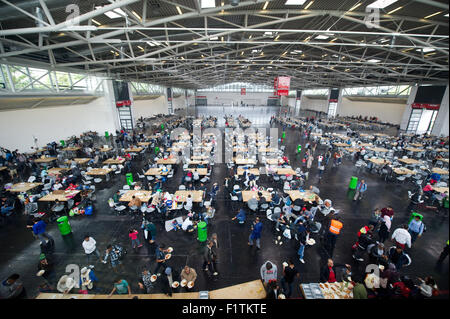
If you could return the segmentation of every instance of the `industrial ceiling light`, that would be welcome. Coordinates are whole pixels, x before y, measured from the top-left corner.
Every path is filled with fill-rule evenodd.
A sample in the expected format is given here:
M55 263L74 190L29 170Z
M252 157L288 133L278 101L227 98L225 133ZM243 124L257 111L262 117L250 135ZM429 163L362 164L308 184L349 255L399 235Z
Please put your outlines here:
M133 10L131 11L134 16L139 20L141 21L143 19Z
M328 39L329 37L325 35L319 35L315 37L315 39L322 40Z
M367 6L369 8L374 8L383 9L398 1L399 0L378 0Z
M179 15L182 15L183 14L180 7L178 6L176 6L177 12L178 10Z
M439 14L443 12L444 11L441 11L434 13L423 18L426 19L427 19Z
M375 63L381 62L381 60L377 59L370 59L366 62Z
M266 10L269 3L270 2L266 1L263 7L263 10Z
M356 9L363 4L361 3L363 2L360 2L358 3L350 9L348 11L350 12Z
M233 6L237 6L239 4L239 0L230 0L230 4Z
M435 51L435 49L430 47L426 47L424 48L415 50L421 52L426 53L430 52Z
M92 21L93 22L99 26L101 26L101 23L95 20L96 19L91 19Z
M313 0L311 1L310 1L306 7L303 9L307 10L314 2L314 0Z
M395 12L403 8L403 6L401 6L397 8L392 10L393 11L388 12L388 15L390 15Z

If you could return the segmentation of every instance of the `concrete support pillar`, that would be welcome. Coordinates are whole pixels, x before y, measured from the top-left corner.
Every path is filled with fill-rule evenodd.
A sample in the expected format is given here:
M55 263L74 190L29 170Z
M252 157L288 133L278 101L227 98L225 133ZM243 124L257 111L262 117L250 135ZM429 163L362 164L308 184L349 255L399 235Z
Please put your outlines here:
M431 133L432 135L441 136L449 136L449 85L447 85L437 116Z

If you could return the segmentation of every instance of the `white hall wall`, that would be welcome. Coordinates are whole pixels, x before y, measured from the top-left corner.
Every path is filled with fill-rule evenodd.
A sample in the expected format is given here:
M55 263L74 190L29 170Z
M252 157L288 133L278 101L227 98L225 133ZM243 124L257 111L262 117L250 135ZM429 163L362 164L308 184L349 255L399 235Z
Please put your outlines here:
M408 104L373 102L352 101L344 97L341 104L338 108L337 113L338 116L375 116L379 118L379 120L397 125L401 123L403 114ZM307 110L318 111L327 113L328 109L328 100L312 99L305 96L301 100L301 110Z
M141 117L151 117L157 114L168 114L168 102L166 97L167 96L163 95L155 99L141 100L134 100L132 105L133 113L135 120ZM176 98L173 98L172 103L173 101L173 109L186 108L185 100L185 96L180 96Z
M234 103L236 105L241 106L241 100L244 104L260 106L265 106L269 97L273 96L273 92L247 92L244 96L239 92L197 92L197 96L206 96L208 104L209 105L230 106Z
M0 146L4 147L11 150L17 149L21 152L29 152L34 144L33 135L37 138L39 147L45 146L49 142L62 140L74 135L78 136L84 132L89 131L95 131L104 136L104 131L115 132L115 116L108 104L105 97L100 97L95 100L87 104L29 109L23 110L13 110L0 112Z
M380 121L398 125L401 123L402 117L407 105L406 103L392 103L372 102L352 101L344 97L342 102L336 113L340 116L357 116L361 115L363 117L367 116L370 117L376 116Z

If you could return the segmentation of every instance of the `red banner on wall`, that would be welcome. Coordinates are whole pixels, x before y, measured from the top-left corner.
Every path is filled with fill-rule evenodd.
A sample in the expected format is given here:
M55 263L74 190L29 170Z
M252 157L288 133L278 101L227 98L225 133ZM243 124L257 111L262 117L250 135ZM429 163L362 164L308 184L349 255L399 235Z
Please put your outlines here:
M413 109L424 109L435 110L439 110L440 106L440 104L436 104L420 103L413 103L412 106Z
M116 103L116 107L129 106L131 105L131 100L125 100L123 101L117 101Z
M278 96L287 96L289 95L290 81L290 77L282 77L284 76L275 78L275 82L274 84L275 90L275 94Z
M246 88L241 88L241 95L246 95Z

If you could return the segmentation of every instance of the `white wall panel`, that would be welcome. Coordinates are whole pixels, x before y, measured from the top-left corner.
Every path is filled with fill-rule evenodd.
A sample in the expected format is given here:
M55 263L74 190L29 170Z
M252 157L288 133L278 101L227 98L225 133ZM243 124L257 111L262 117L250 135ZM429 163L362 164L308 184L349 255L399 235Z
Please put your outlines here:
M105 131L115 132L115 115L109 107L105 98L101 97L85 105L62 106L47 108L41 108L0 112L0 145L11 150L18 149L22 152L30 151L32 146L34 146L33 135L37 138L39 147L43 146L50 142L69 138L71 136L80 134L87 131L97 131L100 135L104 136Z

